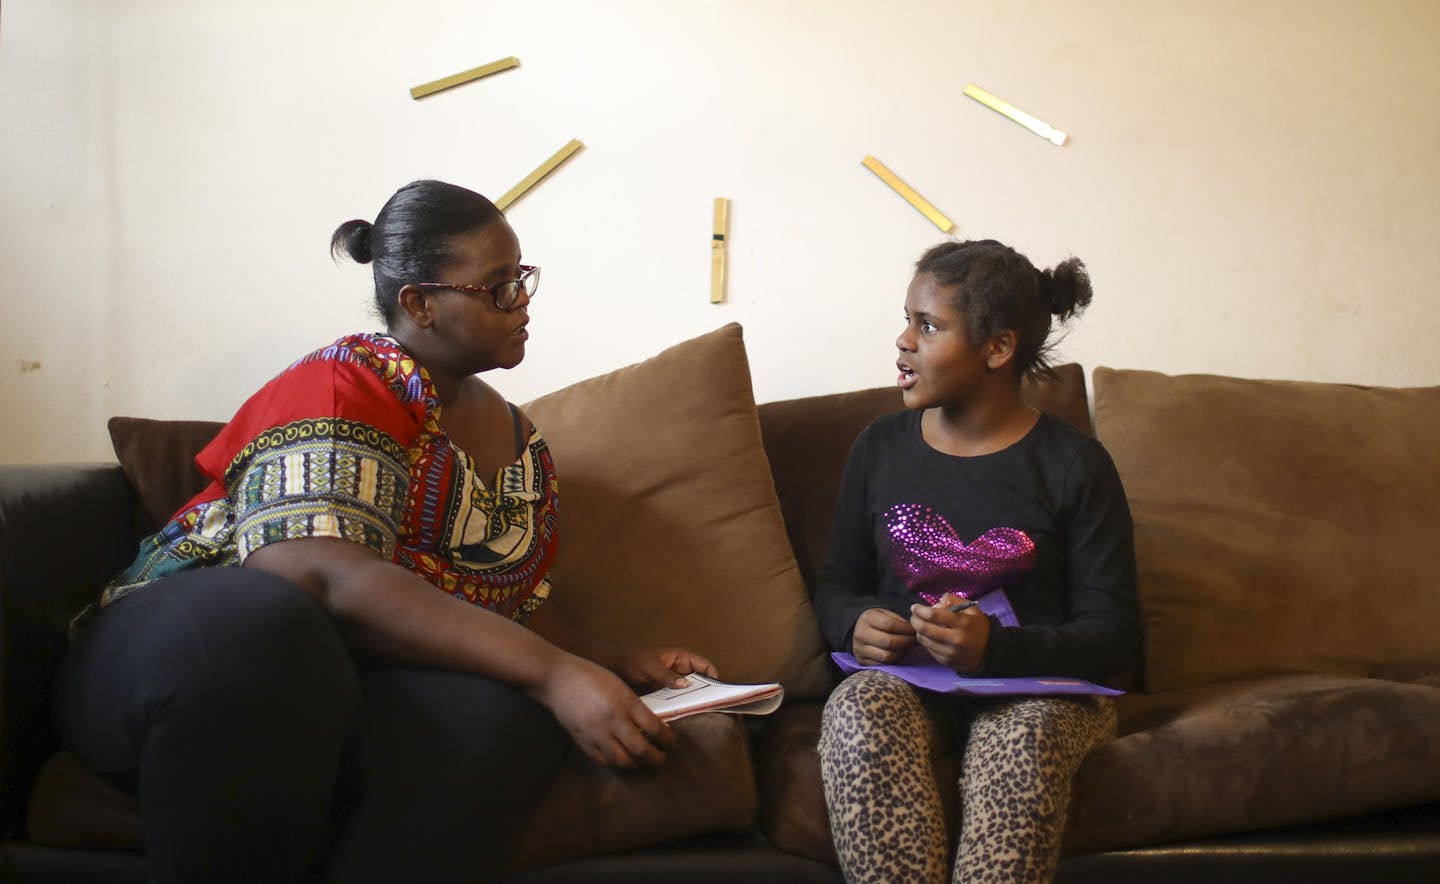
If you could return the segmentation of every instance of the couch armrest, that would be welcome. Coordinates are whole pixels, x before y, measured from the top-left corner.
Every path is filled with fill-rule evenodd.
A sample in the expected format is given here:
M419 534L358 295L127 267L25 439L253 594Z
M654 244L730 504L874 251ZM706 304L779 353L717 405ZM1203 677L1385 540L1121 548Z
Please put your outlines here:
M131 528L136 497L122 470L115 465L58 465L50 466L0 466L0 832L17 834L23 826L24 807L37 769L57 747L49 727L48 694L50 679L66 643L67 623L136 552Z

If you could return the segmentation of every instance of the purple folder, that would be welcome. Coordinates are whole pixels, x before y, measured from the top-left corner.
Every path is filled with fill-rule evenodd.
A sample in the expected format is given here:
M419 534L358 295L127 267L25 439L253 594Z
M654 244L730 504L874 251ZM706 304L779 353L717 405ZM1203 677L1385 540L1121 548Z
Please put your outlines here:
M935 661L921 648L916 646L902 663L870 666L862 665L849 653L832 653L831 657L846 675L865 669L876 669L890 673L919 688L940 693L979 696L1084 695L1118 696L1125 692L1076 678L1043 676L1016 678L968 678ZM996 617L1003 626L1011 627L1018 626L1018 620L1004 590L998 589L976 598L976 605L985 613Z
M919 688L939 693L984 696L1071 695L1091 695L1114 696L1122 695L1123 691L1098 685L1082 679L1063 677L983 678L962 677L944 665L931 660L904 663L869 666L859 664L850 653L832 653L831 657L846 675L864 669L875 669L893 674Z

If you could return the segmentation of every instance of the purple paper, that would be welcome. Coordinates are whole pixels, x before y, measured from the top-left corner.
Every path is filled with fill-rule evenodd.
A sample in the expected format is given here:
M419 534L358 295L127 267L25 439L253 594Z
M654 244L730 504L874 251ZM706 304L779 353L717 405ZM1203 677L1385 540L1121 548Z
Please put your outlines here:
M919 688L939 693L984 696L1069 695L1089 695L1118 696L1125 692L1080 679L1063 677L985 678L962 677L944 665L927 658L899 664L861 665L850 653L831 653L832 658L846 675L864 669L875 669L892 674Z
M987 615L995 616L1003 627L1019 627L1019 621L1004 590L998 589L979 597L976 601L976 606Z

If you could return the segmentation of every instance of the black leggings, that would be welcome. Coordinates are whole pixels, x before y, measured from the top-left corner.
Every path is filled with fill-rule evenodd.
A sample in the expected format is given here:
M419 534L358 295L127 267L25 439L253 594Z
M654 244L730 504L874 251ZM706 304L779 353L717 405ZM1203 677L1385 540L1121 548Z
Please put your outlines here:
M156 882L286 882L320 878L341 882L487 881L501 878L516 841L543 797L571 742L549 712L513 687L461 672L357 665L320 603L286 580L245 568L214 568L170 577L122 598L85 625L63 664L56 688L56 727L67 749L139 799L146 850Z

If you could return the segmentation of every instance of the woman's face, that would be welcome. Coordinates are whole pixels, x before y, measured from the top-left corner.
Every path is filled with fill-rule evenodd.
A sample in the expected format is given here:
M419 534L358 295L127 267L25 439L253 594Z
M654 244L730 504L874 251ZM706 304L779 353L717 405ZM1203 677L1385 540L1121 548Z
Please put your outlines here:
M897 383L901 389L906 407L912 409L959 405L968 401L987 375L987 358L983 347L974 346L966 326L964 314L955 305L958 292L955 286L942 286L931 273L922 273L915 276L908 288L905 303L906 326L895 342L899 353L896 365L900 372Z
M524 359L527 334L529 297L522 290L510 310L499 310L491 293L466 292L452 289L429 289L434 332L446 362L454 363L465 375L494 368L513 368ZM478 229L452 238L449 245L454 258L446 265L440 278L432 281L461 285L497 286L520 277L521 252L518 239L508 223L498 219Z

